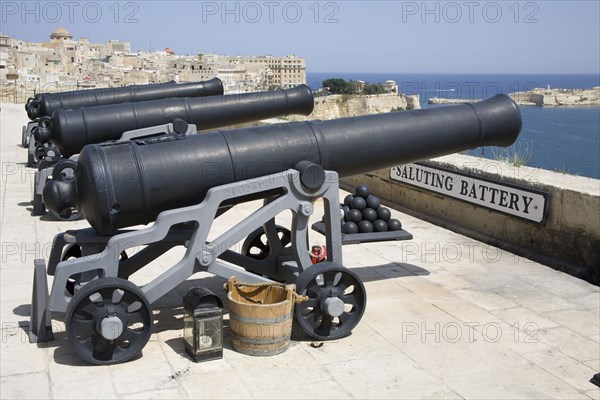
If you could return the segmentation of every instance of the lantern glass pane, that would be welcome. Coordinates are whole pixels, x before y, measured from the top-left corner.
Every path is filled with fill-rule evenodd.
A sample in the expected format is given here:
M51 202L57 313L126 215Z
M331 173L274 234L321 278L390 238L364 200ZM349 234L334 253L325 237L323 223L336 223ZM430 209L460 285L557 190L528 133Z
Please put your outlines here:
M194 328L195 324L194 321L194 317L186 313L184 316L183 338L186 344L193 347L194 345Z

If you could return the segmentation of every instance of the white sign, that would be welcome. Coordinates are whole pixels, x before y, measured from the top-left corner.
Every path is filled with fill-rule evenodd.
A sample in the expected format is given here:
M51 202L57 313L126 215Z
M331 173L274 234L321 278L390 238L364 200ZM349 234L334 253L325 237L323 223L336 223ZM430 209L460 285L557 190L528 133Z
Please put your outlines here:
M390 179L416 186L484 207L539 223L543 223L546 216L548 194L530 189L484 179L464 174L417 164L404 164L390 169Z

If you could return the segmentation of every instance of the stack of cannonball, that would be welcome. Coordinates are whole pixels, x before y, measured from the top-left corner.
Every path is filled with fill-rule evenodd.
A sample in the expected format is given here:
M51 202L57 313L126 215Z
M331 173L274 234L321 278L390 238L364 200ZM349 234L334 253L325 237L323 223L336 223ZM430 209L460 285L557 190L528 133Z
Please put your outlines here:
M389 209L381 206L381 202L378 197L370 193L369 188L365 185L360 185L355 188L355 193L345 197L342 207L343 214L342 225L342 232L346 234L365 233L393 231L401 230L402 226L399 220L395 219L391 219L391 213Z

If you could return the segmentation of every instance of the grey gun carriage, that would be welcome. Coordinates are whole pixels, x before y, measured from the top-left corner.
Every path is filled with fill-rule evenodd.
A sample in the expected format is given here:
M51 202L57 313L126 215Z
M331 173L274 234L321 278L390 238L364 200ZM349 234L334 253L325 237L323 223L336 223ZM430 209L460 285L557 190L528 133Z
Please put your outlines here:
M78 354L90 363L109 364L130 360L143 349L153 329L152 304L197 272L206 271L226 279L234 275L244 282L278 281L296 284L298 293L310 299L296 306L295 315L298 324L307 335L324 341L348 336L361 319L366 306L367 296L362 280L351 270L343 266L338 178L456 152L480 146L508 146L516 140L521 128L521 117L517 105L507 96L499 95L478 103L325 121L300 122L174 137L84 147L77 162L76 180L70 182L76 195L53 202L66 207L77 204L92 228L64 232L55 236L48 264L43 260L35 260L30 336L32 341L52 341L51 318L64 318L69 340ZM309 219L319 198L323 200L327 260L312 266L308 250ZM146 285L139 287L127 279L173 246L183 246L186 250L182 259ZM264 201L251 215L209 242L208 235L219 216L234 205L257 199ZM291 227L276 227L274 218L289 209L292 215ZM258 253L249 252L258 235L265 235L267 240ZM144 248L127 258L126 250L136 246ZM287 229L288 247L277 234ZM118 174L126 165L129 169L128 180ZM53 276L52 286L48 295L47 276ZM239 252L231 249L242 240L244 244ZM147 227L135 230L131 226L152 223ZM174 155L165 160L157 156L166 153ZM181 173L188 170L203 171L197 174Z
M35 132L36 140L40 143L51 142L68 160L62 157L54 157L42 161L34 179L33 208L33 215L42 215L46 213L44 189L50 180L60 181L71 178L76 156L85 145L117 140L123 141L139 137L172 133L194 133L198 131L257 121L263 119L287 115L309 115L314 107L314 99L311 89L304 84L290 89L206 97L202 98L178 98L132 103L114 104L102 106L55 110L49 123ZM79 218L80 214L64 207L60 214L55 214L58 218L70 220Z

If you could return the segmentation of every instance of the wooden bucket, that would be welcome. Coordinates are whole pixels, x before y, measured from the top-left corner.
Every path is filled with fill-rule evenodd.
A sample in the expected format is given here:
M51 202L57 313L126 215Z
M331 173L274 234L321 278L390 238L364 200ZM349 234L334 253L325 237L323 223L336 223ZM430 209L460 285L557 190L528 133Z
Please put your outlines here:
M227 293L227 305L229 312L229 327L231 332L233 348L240 353L255 356L267 356L279 354L287 350L290 344L293 316L293 309L295 302L295 285L287 285L275 283L253 284L238 283L236 277L232 277L225 286Z

